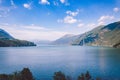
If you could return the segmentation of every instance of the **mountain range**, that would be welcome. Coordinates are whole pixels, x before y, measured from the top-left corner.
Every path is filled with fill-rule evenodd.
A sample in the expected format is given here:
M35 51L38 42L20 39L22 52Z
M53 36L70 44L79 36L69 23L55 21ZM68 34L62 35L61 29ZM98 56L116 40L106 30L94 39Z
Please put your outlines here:
M70 35L72 36L68 35L66 37L66 35L52 42L52 44L63 45L67 44L68 45L75 45L86 46L84 45L89 46L100 46L115 47L120 47L120 21L119 21L117 22L116 22L106 25L99 26L90 31L87 32L79 35Z
M51 44L56 45L56 44L59 45L68 45L73 44L71 43L79 37L76 35L71 34L67 34L62 37L52 42Z
M4 30L2 29L0 29L0 47L14 47L27 46L35 46L37 45L32 42L27 41L23 40L20 40L16 39L13 37L8 33Z
M44 44L48 43L46 44L61 45L71 45L86 46L100 46L113 47L120 48L120 21L119 21L117 22L116 22L106 25L99 26L90 31L86 32L82 34L76 35L71 34L67 34L60 38L52 42L48 41L45 41L39 42L39 44L44 43ZM16 39L4 30L2 29L0 29L0 47L5 47L16 46L14 47L19 46L36 46L36 44L33 44L35 43L29 41L21 40Z

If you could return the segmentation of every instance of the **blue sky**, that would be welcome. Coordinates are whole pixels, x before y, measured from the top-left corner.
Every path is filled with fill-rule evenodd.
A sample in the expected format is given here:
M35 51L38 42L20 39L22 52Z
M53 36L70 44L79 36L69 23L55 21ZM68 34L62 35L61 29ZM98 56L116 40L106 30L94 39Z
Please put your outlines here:
M54 40L66 34L80 34L90 30L100 25L104 25L108 24L112 22L119 21L120 19L120 0L0 0L0 28L4 29L7 31L16 38L20 39L29 40Z

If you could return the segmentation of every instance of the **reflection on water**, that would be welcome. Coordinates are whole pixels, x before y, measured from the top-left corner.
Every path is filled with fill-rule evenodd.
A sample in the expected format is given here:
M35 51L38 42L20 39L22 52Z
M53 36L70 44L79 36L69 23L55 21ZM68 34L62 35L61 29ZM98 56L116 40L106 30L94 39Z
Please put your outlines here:
M29 67L33 73L36 78L44 79L49 80L51 79L54 72L58 71L62 71L68 75L73 76L71 77L76 78L80 73L85 72L88 70L89 70L94 77L98 76L103 77L113 77L119 78L120 76L118 73L120 73L120 62L119 64L120 58L120 49L109 48L97 47L89 47L71 46L42 46L40 47L14 47L4 48L0 48L0 73L10 73L15 71L16 70L20 70L24 67Z

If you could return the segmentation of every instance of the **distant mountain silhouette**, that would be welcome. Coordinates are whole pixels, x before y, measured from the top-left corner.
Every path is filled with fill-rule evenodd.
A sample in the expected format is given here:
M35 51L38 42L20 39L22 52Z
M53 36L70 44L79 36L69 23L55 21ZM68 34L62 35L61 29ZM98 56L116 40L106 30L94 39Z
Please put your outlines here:
M58 45L70 45L74 40L78 38L78 36L70 34L68 34L52 42L51 44Z
M16 39L13 37L8 33L2 29L0 29L0 47L13 47L26 46L37 46L32 42L27 41L23 40L20 40Z

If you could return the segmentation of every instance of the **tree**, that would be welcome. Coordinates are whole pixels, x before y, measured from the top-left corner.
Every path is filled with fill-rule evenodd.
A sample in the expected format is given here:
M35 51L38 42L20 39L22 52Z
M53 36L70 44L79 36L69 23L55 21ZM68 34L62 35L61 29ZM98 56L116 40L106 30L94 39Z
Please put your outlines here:
M8 75L4 74L1 74L0 76L0 80L8 80L9 79Z
M59 71L60 72L55 72L53 77L54 79L55 80L67 80L64 73L63 73Z
M91 78L91 76L88 71L87 71L85 75L86 80L90 80Z
M21 72L21 79L24 80L34 80L32 74L29 69L30 68L24 68Z
M79 77L78 75L78 80L91 80L92 77L91 76L89 72L87 70L86 74L82 73Z
M78 80L85 80L85 77L83 73L82 72L81 76L78 76Z

